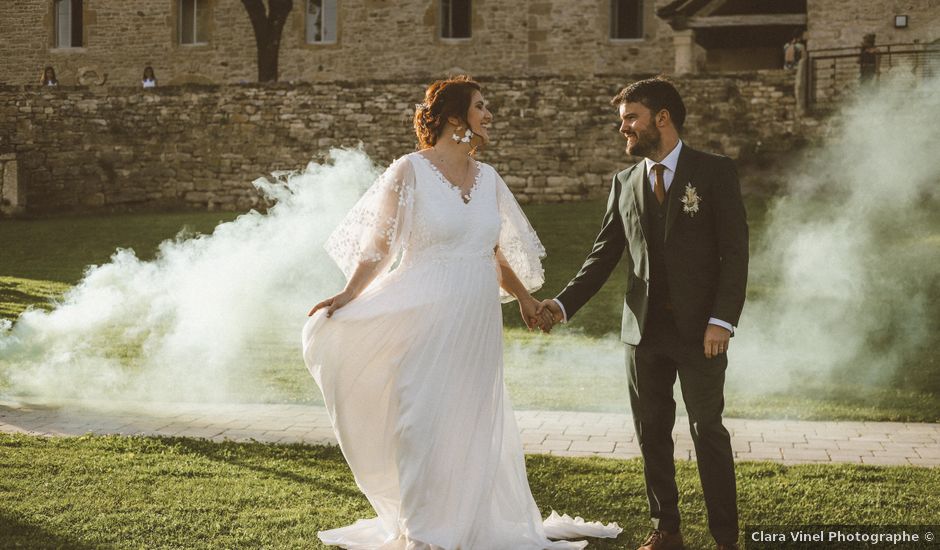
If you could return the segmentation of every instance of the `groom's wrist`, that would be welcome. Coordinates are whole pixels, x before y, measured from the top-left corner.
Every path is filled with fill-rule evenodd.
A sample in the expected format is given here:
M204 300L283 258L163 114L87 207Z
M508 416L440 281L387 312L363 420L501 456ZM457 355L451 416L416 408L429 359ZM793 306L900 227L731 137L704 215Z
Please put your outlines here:
M561 321L563 323L567 323L568 319L566 310L562 302L557 298L553 298L553 300L559 307L561 311L562 316Z
M713 317L709 319L708 324L715 325L724 328L733 334L734 332L734 326L724 321Z

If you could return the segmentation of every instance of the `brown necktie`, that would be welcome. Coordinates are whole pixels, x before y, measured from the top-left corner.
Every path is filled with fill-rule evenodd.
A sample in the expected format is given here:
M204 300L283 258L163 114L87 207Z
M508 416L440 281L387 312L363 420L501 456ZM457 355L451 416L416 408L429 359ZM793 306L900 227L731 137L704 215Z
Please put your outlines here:
M660 205L664 203L665 197L664 171L666 167L661 164L656 164L652 167L655 173L655 181L654 192L657 200Z

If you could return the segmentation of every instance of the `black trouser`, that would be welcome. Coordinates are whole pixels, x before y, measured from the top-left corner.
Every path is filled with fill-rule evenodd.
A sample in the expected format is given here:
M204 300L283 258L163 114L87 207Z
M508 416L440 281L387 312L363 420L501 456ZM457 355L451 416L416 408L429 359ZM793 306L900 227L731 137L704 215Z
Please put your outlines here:
M738 536L735 472L729 433L721 423L724 404L723 389L727 358L723 353L711 359L705 358L702 344L692 345L682 340L670 314L662 313L648 319L641 342L636 346L626 345L631 407L636 431L644 462L644 472L651 517L655 528L675 532L679 530L678 492L675 480L674 445L671 433L675 423L675 402L673 398L673 388L677 375L688 415L708 516L709 529L715 540L721 543L735 542Z

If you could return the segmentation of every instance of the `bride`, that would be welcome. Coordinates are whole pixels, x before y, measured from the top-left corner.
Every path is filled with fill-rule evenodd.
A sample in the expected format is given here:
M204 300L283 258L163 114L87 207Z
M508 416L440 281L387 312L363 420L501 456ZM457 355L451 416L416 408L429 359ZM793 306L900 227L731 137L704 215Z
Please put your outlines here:
M359 486L378 516L318 534L323 543L351 549L414 550L527 550L584 548L587 542L552 541L586 536L615 537L622 531L615 523L604 525L552 514L544 523L528 486L521 441L503 381L502 318L500 303L516 299L528 327L537 325L536 301L530 294L542 285L544 248L504 181L491 166L472 159L475 148L486 143L492 118L477 83L464 76L433 82L413 117L420 150L397 159L368 190L326 242L327 251L348 278L344 291L313 306L303 332L304 361L320 388L340 446Z

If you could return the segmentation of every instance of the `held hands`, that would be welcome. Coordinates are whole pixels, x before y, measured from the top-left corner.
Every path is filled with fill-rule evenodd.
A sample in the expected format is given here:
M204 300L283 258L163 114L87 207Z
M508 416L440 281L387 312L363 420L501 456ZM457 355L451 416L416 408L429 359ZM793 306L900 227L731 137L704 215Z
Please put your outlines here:
M552 311L546 306L546 302L551 302L551 307L558 308L557 304L552 300L547 300L540 302L530 296L519 299L520 311L524 322L529 329L540 328L544 333L549 333L555 321ZM557 319L561 319L561 313L559 308Z
M713 324L708 324L704 337L704 349L705 357L709 359L713 358L722 353L727 352L729 346L731 333L726 328Z
M326 317L330 318L336 310L344 306L351 301L354 297L352 293L346 290L315 305L308 314L308 317L314 315L319 309L327 308Z
M538 318L538 327L545 333L550 333L554 325L564 320L561 308L555 300L551 299L545 299L540 302L536 311Z

